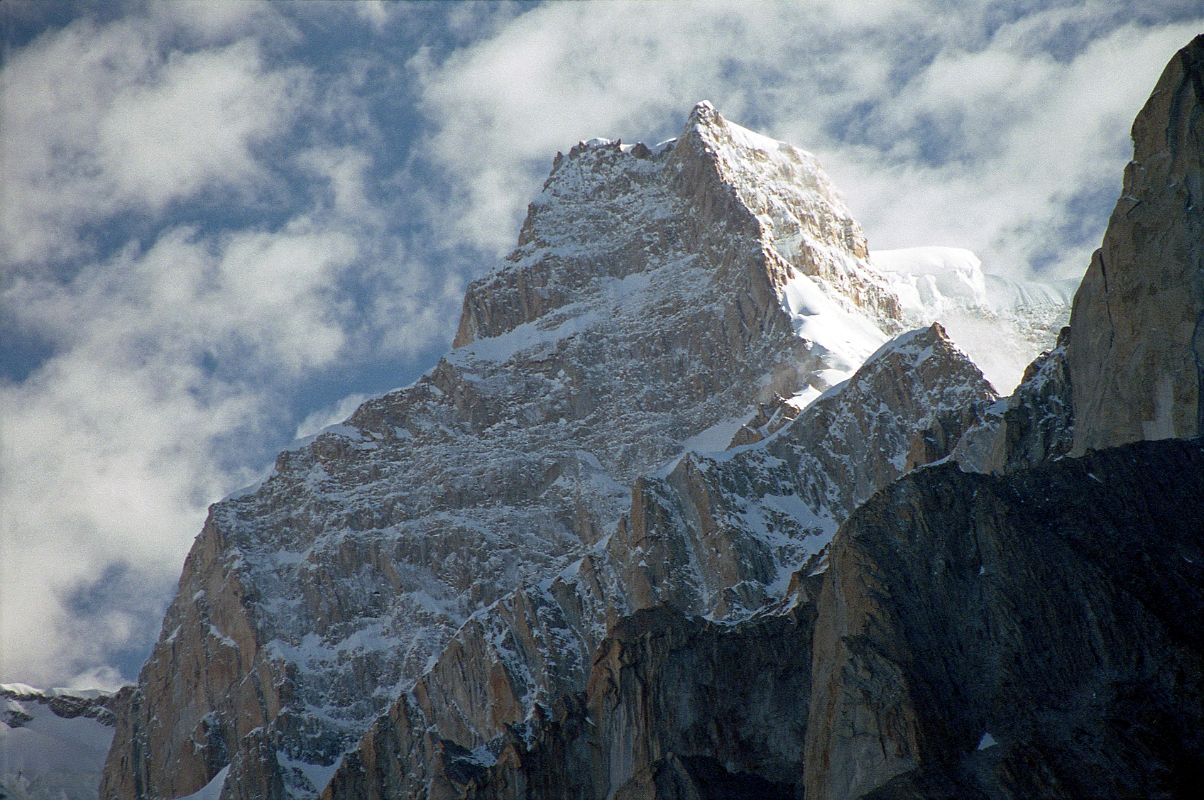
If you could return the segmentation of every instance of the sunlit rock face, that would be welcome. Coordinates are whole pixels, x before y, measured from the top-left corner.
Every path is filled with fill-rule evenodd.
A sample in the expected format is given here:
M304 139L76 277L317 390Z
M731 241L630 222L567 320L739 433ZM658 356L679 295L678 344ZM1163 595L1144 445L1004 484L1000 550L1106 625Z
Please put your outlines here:
M560 156L524 224L518 247L498 270L469 287L455 349L414 385L366 403L345 423L280 456L265 482L215 505L185 564L180 587L127 713L121 716L102 789L103 797L179 797L221 778L225 797L313 796L327 783L340 758L399 697L411 698L421 675L463 661L462 692L493 691L486 705L464 703L465 729L489 734L529 713L539 690L550 697L584 670L566 667L558 651L543 676L511 689L486 656L451 657L445 647L481 648L479 611L498 601L517 625L523 608L507 605L590 554L602 553L631 505L631 485L692 447L719 449L759 406L785 397L802 406L847 377L900 327L898 303L884 279L867 264L865 239L810 155L731 125L707 104L700 104L677 139L654 148L593 139ZM572 588L570 605L628 597L623 575L605 556L595 595ZM598 643L607 615L596 607L576 610L582 647ZM717 591L741 570L718 569ZM803 539L815 531L803 525L792 536Z
M1078 453L1138 440L1197 436L1204 432L1204 406L1201 402L1201 387L1204 382L1204 87L1204 41L1199 37L1171 60L1133 126L1134 155L1124 174L1124 186L1101 246L1094 255L1074 302L1069 349L1069 362L1075 414L1074 452Z
M711 453L692 452L633 483L630 507L607 540L556 576L520 590L468 620L434 667L369 731L357 751L348 754L326 794L331 797L460 796L508 751L516 758L515 729L538 735L540 721L555 715L559 700L596 685L599 654L616 618L635 613L642 620L700 617L732 627L758 618L771 627L782 625L807 642L793 621L774 620L801 564L805 574L823 572L823 551L836 528L857 504L913 467L946 457L961 435L996 398L982 375L936 325L898 336L874 353L852 377L809 404L787 422L750 443ZM589 790L602 798L650 768L649 751L620 758L620 778L607 765ZM638 615L648 609L668 609L665 617ZM735 665L733 661L708 667L720 673ZM770 420L792 404L782 399ZM655 721L632 722L657 728Z
M1204 539L1201 534L1204 452L1200 437L1199 323L1203 311L1201 184L1204 36L1173 57L1134 125L1134 161L1126 168L1125 187L1056 346L1035 361L1012 396L992 407L955 447L953 463L908 474L857 509L833 540L826 580L817 603L802 787L809 798L1188 796L1204 777L1204 739L1199 735L1204 697L1204 640L1190 620L1204 612Z

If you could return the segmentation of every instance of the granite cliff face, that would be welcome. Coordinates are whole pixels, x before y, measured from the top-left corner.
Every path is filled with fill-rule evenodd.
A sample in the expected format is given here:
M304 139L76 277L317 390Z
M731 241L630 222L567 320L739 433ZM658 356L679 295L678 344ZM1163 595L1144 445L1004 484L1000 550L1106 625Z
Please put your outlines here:
M346 423L281 456L269 480L215 506L188 560L159 642L118 722L102 797L176 797L206 787L223 798L582 798L1178 796L1203 780L1204 641L1192 623L1204 610L1204 451L1198 441L1136 441L1198 435L1198 381L1188 323L1200 319L1201 38L1177 55L1134 127L1136 156L1103 244L1076 298L1071 324L1003 401L939 324L901 333L907 321L940 317L921 292L960 272L878 274L858 229L810 155L734 126L702 103L677 139L654 148L593 139L558 157L506 263L468 289L454 350L413 386L365 403ZM1118 322L1118 308L1147 323Z
M1138 440L1194 437L1204 433L1204 402L1200 399L1204 378L1204 84L1204 46L1198 38L1171 60L1133 126L1134 156L1124 173L1124 188L1111 217L1103 244L1095 253L1074 302L1069 349L1069 370L1075 413L1074 453Z

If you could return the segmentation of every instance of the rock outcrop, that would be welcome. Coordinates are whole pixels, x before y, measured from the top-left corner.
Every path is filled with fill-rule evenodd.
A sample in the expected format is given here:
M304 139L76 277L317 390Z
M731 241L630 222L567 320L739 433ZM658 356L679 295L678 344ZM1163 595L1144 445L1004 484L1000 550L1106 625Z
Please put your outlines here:
M599 649L586 690L561 702L530 736L510 734L489 766L464 761L455 788L457 796L495 800L531 797L737 797L790 798L799 774L807 714L809 669L798 669L809 651L815 612L808 593L818 591L818 577L797 586L788 603L766 610L737 626L717 624L664 607L644 610L619 621Z
M1021 382L1012 395L987 409L982 422L969 430L957 443L953 456L964 469L981 472L1001 472L1030 467L1068 454L1073 444L1074 421L1072 396L1067 358L1068 328L1063 328L1054 349L1042 353L1026 370Z
M1171 60L1133 126L1134 158L1125 169L1123 190L1111 217L1101 248L1096 251L1073 304L1069 349L1069 370L1075 414L1074 453L1140 440L1193 437L1204 433L1204 403L1201 398L1204 381L1204 36L1199 36Z
M918 471L875 496L855 512L833 543L828 574L818 603L804 785L807 798L1002 797L1187 797L1204 777L1204 636L1195 621L1204 613L1204 448L1198 440L1132 444L1001 476L965 473L952 463Z

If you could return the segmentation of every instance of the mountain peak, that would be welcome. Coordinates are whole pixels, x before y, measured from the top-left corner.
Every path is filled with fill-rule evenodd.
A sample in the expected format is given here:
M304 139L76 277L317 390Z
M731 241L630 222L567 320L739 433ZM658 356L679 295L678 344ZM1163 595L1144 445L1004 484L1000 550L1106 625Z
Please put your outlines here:
M690 113L687 122L687 126L691 126L699 124L711 124L724 121L722 117L714 105L708 100L702 100L695 104Z
M681 235L695 240L695 246L720 253L737 240L754 240L761 253L758 275L746 276L754 284L769 284L756 291L759 305L781 297L794 271L815 278L835 301L893 331L899 329L899 303L883 278L869 265L866 238L815 158L809 153L726 121L708 101L694 106L681 136L652 148L608 138L583 139L566 154L558 153L542 190L529 206L516 247L499 270L473 283L468 290L454 347L501 335L577 302L598 280L619 279L647 271L683 249ZM638 240L640 252L626 252Z

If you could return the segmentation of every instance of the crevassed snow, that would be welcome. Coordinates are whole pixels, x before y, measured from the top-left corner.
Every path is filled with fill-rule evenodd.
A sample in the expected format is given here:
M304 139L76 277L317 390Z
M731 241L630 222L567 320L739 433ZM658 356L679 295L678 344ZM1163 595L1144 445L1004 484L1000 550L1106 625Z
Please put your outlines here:
M926 325L940 321L951 339L970 357L999 392L1007 395L1021 379L1024 369L1042 351L1054 346L1058 329L1068 321L1070 307L1077 284L1076 280L1020 281L986 272L979 258L967 249L947 247L919 247L871 252L871 262L883 272L899 298L909 325Z
M35 696L50 698L63 696L93 699L112 695L113 692L92 688L78 688L56 687L43 690L21 683L5 683L0 685L0 692L20 695Z

